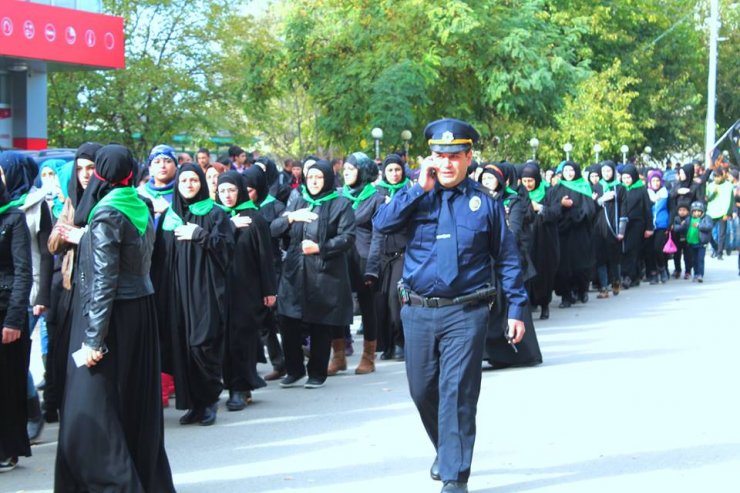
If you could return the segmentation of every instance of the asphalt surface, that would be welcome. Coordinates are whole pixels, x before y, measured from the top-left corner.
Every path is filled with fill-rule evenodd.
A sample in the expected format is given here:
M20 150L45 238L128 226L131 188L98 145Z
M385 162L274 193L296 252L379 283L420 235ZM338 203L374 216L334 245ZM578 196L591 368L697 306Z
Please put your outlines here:
M740 399L739 395L740 286L735 255L720 262L707 257L705 283L671 279L666 285L636 287L608 300L595 299L568 309L551 308L551 319L536 325L545 363L535 368L485 372L478 412L478 435L469 490L481 493L538 492L682 492L737 493L740 489ZM357 376L351 372L330 378L324 389L280 389L275 382L254 394L255 402L242 412L227 412L222 403L216 426L179 426L181 411L165 409L166 445L178 491L196 493L217 492L350 492L439 492L441 485L430 480L427 471L435 455L408 395L403 362L378 362L376 374ZM23 458L17 470L0 476L0 492L52 492L57 425L46 425L42 444L33 447L32 458ZM357 365L361 343L358 339L350 364ZM35 348L34 369L38 373L38 356Z

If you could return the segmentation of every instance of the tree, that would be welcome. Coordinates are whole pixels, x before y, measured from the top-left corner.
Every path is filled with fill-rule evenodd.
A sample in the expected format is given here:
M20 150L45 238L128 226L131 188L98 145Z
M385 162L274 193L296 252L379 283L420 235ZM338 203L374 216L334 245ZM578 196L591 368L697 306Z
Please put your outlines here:
M213 70L221 61L220 45L227 41L231 22L229 1L223 0L209 1L203 0L109 0L104 3L106 12L125 17L126 49L126 70L79 72L53 72L49 78L49 134L52 145L75 146L86 140L116 141L131 147L138 156L145 155L154 144L171 142L174 134L187 132L198 142L206 142L205 138L229 122L229 115L210 111L213 101L220 97L218 80L213 77Z

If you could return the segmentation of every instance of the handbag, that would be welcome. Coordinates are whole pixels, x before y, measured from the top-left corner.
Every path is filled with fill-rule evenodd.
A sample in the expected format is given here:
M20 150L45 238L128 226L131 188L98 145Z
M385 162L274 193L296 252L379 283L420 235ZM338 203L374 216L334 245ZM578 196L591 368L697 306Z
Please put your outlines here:
M671 232L668 232L668 238L663 248L663 253L669 255L673 254L677 252L677 247L672 238Z

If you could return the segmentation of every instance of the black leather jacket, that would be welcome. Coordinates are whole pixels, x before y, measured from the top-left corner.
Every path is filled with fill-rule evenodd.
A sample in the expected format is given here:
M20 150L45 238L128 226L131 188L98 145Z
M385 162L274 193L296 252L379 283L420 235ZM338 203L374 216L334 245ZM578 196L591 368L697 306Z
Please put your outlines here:
M79 265L77 271L77 282L83 314L87 321L85 345L95 349L103 349L114 300L129 300L143 297L155 293L149 276L154 240L154 232L151 220L143 236L141 236L130 221L121 212L109 207L105 207L97 211L82 238L79 247Z

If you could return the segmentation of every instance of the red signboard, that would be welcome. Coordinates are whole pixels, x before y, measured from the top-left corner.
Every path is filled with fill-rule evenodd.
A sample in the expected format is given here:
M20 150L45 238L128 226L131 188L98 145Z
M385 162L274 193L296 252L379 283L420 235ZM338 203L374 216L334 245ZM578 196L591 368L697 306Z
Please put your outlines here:
M0 0L0 56L8 56L106 68L125 68L124 29L124 18L64 8L48 6L19 0Z

